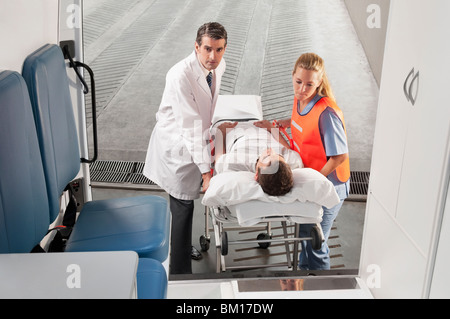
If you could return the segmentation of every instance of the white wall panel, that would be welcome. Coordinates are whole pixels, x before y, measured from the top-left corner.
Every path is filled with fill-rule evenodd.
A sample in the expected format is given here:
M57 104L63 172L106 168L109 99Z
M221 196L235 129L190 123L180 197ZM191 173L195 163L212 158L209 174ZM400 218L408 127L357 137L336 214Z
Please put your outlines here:
M439 244L436 257L433 276L431 285L430 294L430 298L450 298L449 279L450 281L448 265L450 265L450 195L450 191L447 191L445 210L442 223L442 227L440 229L440 233Z
M375 212L367 217L366 222L370 224L370 227L366 227L364 235L365 236L361 260L360 275L363 281L371 288L371 292L375 298L421 298L422 290L425 280L425 276L427 261L417 248L413 240L401 226L394 221L392 215L387 212L373 196L369 200L367 207L369 212Z
M382 270L383 286L373 291L374 295L381 297L426 297L436 248L437 230L443 214L442 198L446 183L448 164L447 152L448 148L450 119L450 108L444 97L448 89L450 70L450 41L446 40L450 24L446 16L450 10L450 1L442 0L425 1L417 0L394 0L391 4L377 118L369 195L362 256L361 272L371 263L379 264Z
M392 40L392 34L396 32L396 19L391 19L388 25L386 49L383 71L385 75L382 79L380 87L379 105L377 113L376 130L374 140L370 186L372 191L376 191L378 199L388 212L395 215L397 204L397 200L404 155L404 146L408 129L409 105L405 101L402 91L402 86L405 78L411 68L411 64L403 56L403 52L399 49L397 40ZM397 1L392 1L390 12L391 17L397 15L394 4ZM390 52L398 52L396 55Z
M418 85L417 100L414 106L409 102L408 119L408 134L406 142L398 201L397 214L397 220L417 242L423 252L428 254L432 238L433 224L435 220L439 204L438 200L441 192L442 173L447 164L445 156L450 118L450 108L447 102L442 101L443 93L448 90L450 65L447 61L450 54L450 41L442 41L450 27L446 16L450 9L450 1L431 1L425 5L422 1L415 0L405 6L411 9L404 15L402 23L393 30L392 36L400 40L408 35L408 41L403 42L399 41L400 50L404 55L403 61L415 69L415 73L419 72L417 83L413 85L412 94L416 91L414 86ZM406 10L404 5L401 10Z
M50 0L13 0L0 0L0 39L1 43L0 58L0 69L21 72L23 63L27 55L34 51L46 43L57 43L58 37L58 1Z

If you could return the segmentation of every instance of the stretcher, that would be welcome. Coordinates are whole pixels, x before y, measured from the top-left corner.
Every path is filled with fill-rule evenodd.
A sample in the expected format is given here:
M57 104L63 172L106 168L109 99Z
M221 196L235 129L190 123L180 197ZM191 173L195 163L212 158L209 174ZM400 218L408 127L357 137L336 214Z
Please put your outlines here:
M293 170L294 186L290 192L283 196L270 196L263 192L261 188L254 178L254 173L242 171L224 172L213 175L208 189L203 196L202 203L205 207L205 233L200 238L200 246L203 251L209 250L211 239L210 229L213 231L217 257L216 262L216 269L217 273L231 269L237 269L270 267L273 265L251 265L226 268L225 261L229 245L257 245L262 248L267 248L273 243L284 243L286 254L286 261L285 265L293 270L297 270L298 264L298 243L303 240L310 240L314 249L319 249L323 242L324 238L320 224L323 211L322 206L332 207L338 203L339 199L332 183L318 172L308 168L298 168ZM261 100L260 96L248 95L221 95L218 99L212 122L212 128L225 121L255 121L263 119ZM246 229L257 228L262 230L254 240L230 240L228 235L229 231ZM300 224L314 224L309 237L298 238ZM272 238L272 223L280 223L283 234L282 238ZM288 234L287 227L294 227L293 235ZM290 243L294 243L291 259ZM272 266L281 266L277 264Z

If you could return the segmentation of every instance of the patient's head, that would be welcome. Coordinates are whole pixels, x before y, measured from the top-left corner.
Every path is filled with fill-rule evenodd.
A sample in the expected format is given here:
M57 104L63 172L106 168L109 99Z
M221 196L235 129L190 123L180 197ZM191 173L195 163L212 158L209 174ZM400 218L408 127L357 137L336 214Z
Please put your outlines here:
M273 196L281 196L287 194L293 186L293 177L291 169L280 154L275 153L271 148L261 154L256 164L256 174L255 179L261 186L264 192Z

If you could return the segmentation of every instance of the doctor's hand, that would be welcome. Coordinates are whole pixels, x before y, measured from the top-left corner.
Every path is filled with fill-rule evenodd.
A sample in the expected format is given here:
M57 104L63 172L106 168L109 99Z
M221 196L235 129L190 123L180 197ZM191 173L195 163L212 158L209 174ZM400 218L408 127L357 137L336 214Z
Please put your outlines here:
M202 181L203 179L202 186L202 191L204 192L208 189L211 177L211 173L209 172L202 174Z

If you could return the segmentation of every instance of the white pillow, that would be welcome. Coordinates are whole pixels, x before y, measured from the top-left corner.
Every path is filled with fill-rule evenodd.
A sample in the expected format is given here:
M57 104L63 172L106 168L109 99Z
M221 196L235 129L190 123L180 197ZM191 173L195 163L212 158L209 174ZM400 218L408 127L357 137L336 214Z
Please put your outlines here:
M270 202L291 203L295 201L306 202L312 202L330 208L339 203L339 198L332 183L324 176L315 170L308 168L298 168L293 170L294 185L290 192L283 196L271 196L265 193L259 184L254 180L254 173L245 171L235 172L224 172L217 175L212 178L208 189L205 193L201 203L206 206L227 206L234 205L251 200L259 200L265 202Z

